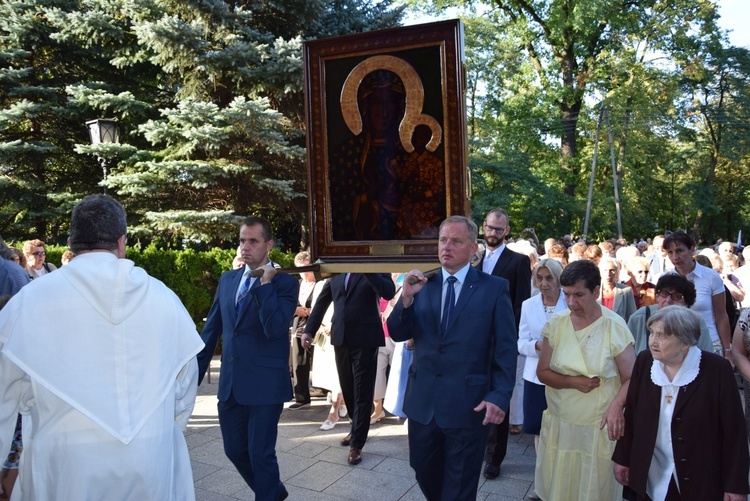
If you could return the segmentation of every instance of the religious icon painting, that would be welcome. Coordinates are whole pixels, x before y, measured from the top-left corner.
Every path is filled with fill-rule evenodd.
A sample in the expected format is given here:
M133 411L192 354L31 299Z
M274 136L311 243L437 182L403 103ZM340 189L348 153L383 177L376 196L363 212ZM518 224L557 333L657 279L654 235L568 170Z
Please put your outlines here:
M305 42L305 92L308 160L309 206L312 257L328 262L399 262L422 261L437 256L438 225L447 216L457 214L468 215L468 177L466 157L465 80L462 24L454 20Z

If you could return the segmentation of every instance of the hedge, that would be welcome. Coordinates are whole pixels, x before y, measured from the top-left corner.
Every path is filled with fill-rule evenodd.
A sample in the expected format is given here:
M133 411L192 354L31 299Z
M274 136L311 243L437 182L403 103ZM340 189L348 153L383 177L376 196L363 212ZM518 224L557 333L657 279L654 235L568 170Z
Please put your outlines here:
M127 247L126 257L145 270L153 277L159 279L177 294L200 330L211 306L220 275L230 269L235 253L234 249L214 249L206 251L159 249L154 244L142 249ZM64 246L46 245L46 261L61 267L61 256L68 248ZM271 250L271 259L283 267L292 266L294 254L288 254L276 249Z

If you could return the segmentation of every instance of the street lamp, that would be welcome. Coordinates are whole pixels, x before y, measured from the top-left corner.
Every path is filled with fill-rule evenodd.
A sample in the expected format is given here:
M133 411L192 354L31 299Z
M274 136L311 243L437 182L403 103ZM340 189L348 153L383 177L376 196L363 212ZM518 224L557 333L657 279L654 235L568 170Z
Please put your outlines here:
M90 135L90 141L92 145L120 143L120 128L116 119L100 118L85 122ZM102 166L104 183L103 192L107 193L106 183L108 174L108 159L103 157L98 157Z

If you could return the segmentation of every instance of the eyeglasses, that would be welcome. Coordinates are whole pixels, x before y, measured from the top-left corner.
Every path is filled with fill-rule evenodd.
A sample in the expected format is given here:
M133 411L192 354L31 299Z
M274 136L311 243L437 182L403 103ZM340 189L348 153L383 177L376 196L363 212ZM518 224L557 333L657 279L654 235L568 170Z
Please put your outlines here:
M504 227L495 227L490 225L486 223L484 223L484 227L486 234L487 232L504 233L507 228L508 227L502 228Z
M671 297L673 301L677 302L681 301L684 297L684 295L678 292L670 292L666 290L659 290L655 292L659 296L664 299Z
M37 256L46 256L46 252L42 251L41 252L37 251L39 252L33 252L32 255Z

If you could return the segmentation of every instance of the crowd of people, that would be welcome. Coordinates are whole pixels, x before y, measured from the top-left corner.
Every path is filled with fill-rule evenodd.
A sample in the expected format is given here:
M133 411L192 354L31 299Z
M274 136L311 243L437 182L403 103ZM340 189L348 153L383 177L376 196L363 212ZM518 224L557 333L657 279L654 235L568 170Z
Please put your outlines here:
M547 501L627 499L745 499L749 491L747 426L734 371L750 380L750 294L750 250L725 241L699 251L691 236L680 231L632 243L612 240L590 245L567 236L539 241L532 228L523 231L530 238L513 240L509 214L499 208L489 212L479 226L464 216L450 216L440 224L438 239L439 270L401 273L346 273L326 278L301 268L298 280L268 258L274 242L272 225L261 217L247 217L239 227L239 246L231 268L219 281L214 301L200 335L175 295L124 258L124 209L108 196L87 197L72 213L70 253L61 263L75 262L59 270L46 260L45 242L30 239L19 249L0 244L0 309L0 373L0 450L9 451L0 484L0 496L10 494L22 457L33 454L36 460L17 488L31 499L96 498L194 499L189 460L183 434L197 390L221 339L222 361L217 397L224 452L259 500L282 500L289 496L280 476L275 449L281 412L304 412L315 397L326 397L332 407L319 429L325 433L348 419L350 431L340 442L350 466L361 463L370 428L385 419L402 419L408 429L409 461L427 500L475 500L480 475L490 480L500 477L510 434L533 434L536 452L535 489L528 497ZM96 388L89 387L64 365L82 346L98 355ZM69 482L83 470L99 479L136 477L150 493L137 486L117 494L107 481ZM85 433L103 451L94 462L76 440ZM49 340L62 329L77 332L77 338L63 348ZM126 375L149 373L150 389L144 395ZM25 426L34 432L33 450L22 451ZM295 267L311 265L309 251L295 256ZM45 330L29 320L43 310ZM112 337L96 336L105 329Z
M488 393L501 390L510 399L500 407L504 418L497 423L485 418L475 435L461 434L461 440L482 445L483 452L472 451L461 472L445 463L457 458L452 427L471 428L468 423L456 424L458 410L440 408L447 389L440 387L446 366L457 371L460 359L449 360L445 352L468 357L462 346L449 345L442 327L427 320L445 315L448 284L430 294L432 279L417 271L391 276L397 293L388 301L371 282L368 288L379 298L383 333L378 332L379 354L367 353L367 370L357 372L377 385L348 399L373 426L385 416L408 419L411 464L427 499L473 499L479 474L490 480L500 476L509 434L533 434L537 458L534 491L528 497L547 500L656 499L743 499L747 492L748 461L747 454L747 434L733 367L750 380L750 319L743 303L745 286L750 286L750 250L744 251L728 241L699 250L690 236L681 231L630 244L615 240L595 244L550 238L540 244L531 228L524 231L532 239L512 241L508 213L495 209L482 222L483 243L470 258L471 268L503 279L515 329L508 326L517 342L516 366L506 360L487 363ZM348 274L339 278L338 303L329 300L317 308L335 318L335 308L342 309L340 339L333 343L333 350L357 336L345 321L362 312L346 302ZM300 344L323 355L330 346L330 325L309 324ZM686 462L697 463L708 458L721 468L705 472L712 485L694 489ZM688 397L698 383L718 398L701 401L712 415L693 417ZM676 432L670 420L674 413L689 422L685 428L710 427L713 447L707 447L697 434ZM669 393L666 409L641 400L647 386L652 393L661 387L682 389L682 393ZM316 367L340 359L313 360L310 387L328 389L315 376ZM442 243L440 253L445 279L454 274L445 266L457 253L450 248L444 260ZM364 443L360 437L349 456L349 464L358 464ZM334 407L320 430L330 430L341 419ZM419 293L431 296L430 305L442 305L437 313L425 312ZM652 420L649 435L643 438L636 423L645 416ZM295 389L294 410L308 406L311 399L299 400ZM646 452L655 458L651 469L643 463ZM495 371L503 375L503 384L491 384ZM671 431L681 447L670 452ZM647 376L664 373L669 385ZM473 332L473 324L466 319L465 332ZM631 378L638 374L636 389L631 389ZM347 435L341 445L351 445L353 439ZM458 279L460 293L467 277ZM454 304L464 306L459 295ZM433 482L441 474L443 483Z

